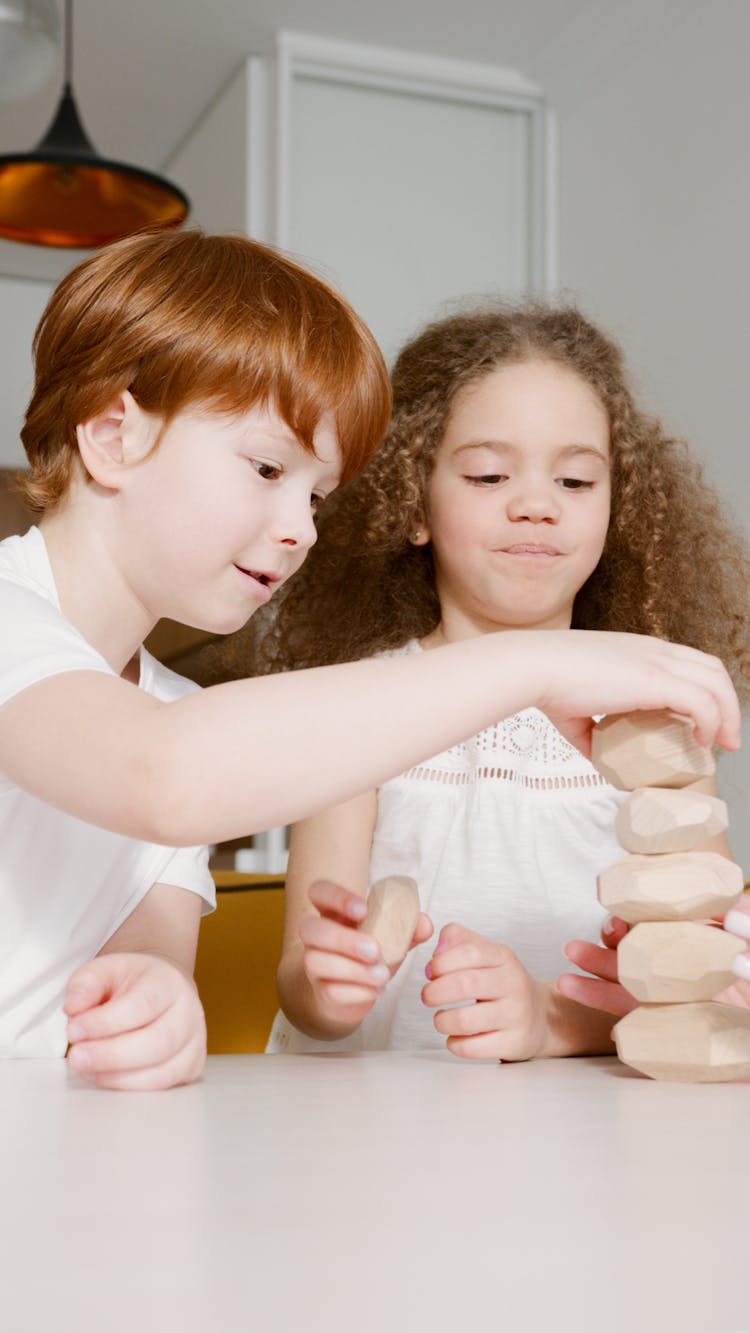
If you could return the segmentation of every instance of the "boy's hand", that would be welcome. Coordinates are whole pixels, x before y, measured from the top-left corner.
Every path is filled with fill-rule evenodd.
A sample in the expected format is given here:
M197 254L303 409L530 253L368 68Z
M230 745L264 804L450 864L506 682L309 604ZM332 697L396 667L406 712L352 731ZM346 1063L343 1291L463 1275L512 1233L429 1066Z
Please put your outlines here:
M477 934L458 924L451 924L441 930L437 947L426 969L428 980L422 991L423 1002L430 1007L459 1004L457 1008L438 1010L433 1019L436 1030L447 1037L446 1047L457 1056L476 1059L525 1060L543 1053L547 1034L546 1016L548 987L532 978L512 951L506 946Z
M362 1021L400 965L390 968L381 962L379 947L374 938L356 929L366 915L366 903L362 898L329 881L316 881L310 888L309 899L320 915L304 917L298 930L304 946L304 970L316 996L321 1012L330 1020L355 1025ZM428 940L432 933L432 924L425 914L420 914L409 949Z
M591 976L565 973L557 979L556 988L561 995L582 1005L621 1017L629 1012L639 1004L617 980L617 946L630 929L627 923L617 917L607 918L602 928L601 935L603 947L584 940L573 940L564 946L565 957Z
M69 1063L84 1079L101 1087L124 1090L155 1090L190 1082L200 1075L206 1059L206 1032L203 1011L194 982L174 964L159 956L144 953L103 953L76 970L68 985L64 1007L68 1017Z

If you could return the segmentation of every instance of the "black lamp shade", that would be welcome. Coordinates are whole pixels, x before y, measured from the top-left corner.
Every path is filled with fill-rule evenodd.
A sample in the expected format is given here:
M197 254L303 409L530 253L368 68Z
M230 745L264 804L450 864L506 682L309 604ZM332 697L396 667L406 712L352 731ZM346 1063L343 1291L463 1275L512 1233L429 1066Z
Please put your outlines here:
M138 168L99 157L82 127L69 84L65 86L54 120L38 147L30 153L0 155L0 238L55 247L88 248L101 246L150 225L178 226L188 214L189 202L183 192L164 178Z

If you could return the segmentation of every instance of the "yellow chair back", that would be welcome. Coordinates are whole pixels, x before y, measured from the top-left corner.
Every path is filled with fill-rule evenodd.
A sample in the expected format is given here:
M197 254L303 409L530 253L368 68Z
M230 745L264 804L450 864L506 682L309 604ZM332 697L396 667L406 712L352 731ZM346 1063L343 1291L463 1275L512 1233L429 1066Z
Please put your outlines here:
M209 1054L262 1053L277 1009L276 971L281 951L284 901L283 876L250 875L216 871L213 876L217 884L217 910L202 919L199 937L195 977L206 1015Z

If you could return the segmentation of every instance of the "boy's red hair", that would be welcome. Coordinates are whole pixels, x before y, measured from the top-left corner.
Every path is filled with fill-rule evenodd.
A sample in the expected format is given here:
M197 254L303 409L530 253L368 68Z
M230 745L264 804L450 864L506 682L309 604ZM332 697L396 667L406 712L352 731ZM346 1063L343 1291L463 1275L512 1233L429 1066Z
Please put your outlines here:
M182 409L201 407L223 413L243 413L255 406L271 404L310 452L315 429L324 412L333 412L342 453L344 483L364 466L387 430L391 399L387 371L374 337L345 300L328 286L277 251L242 237L189 231L138 233L99 251L72 270L53 292L34 337L35 386L21 435L31 467L31 476L21 483L26 503L37 513L55 506L67 492L77 456L76 425L103 411L117 394L127 388L143 409L168 423Z

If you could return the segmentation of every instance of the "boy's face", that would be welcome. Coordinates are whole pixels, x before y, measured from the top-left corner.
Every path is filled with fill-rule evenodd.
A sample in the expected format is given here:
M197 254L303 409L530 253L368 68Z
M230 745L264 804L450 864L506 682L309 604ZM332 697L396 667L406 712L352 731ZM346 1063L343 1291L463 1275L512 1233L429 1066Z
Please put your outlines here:
M183 411L171 422L155 452L130 469L121 497L127 524L123 569L139 599L156 618L166 617L222 635L240 628L299 567L316 539L314 510L339 483L342 460L331 415L323 416L314 436L315 455L308 453L273 409L257 407L241 417L222 416L204 411ZM141 413L143 428L154 434L155 421Z

